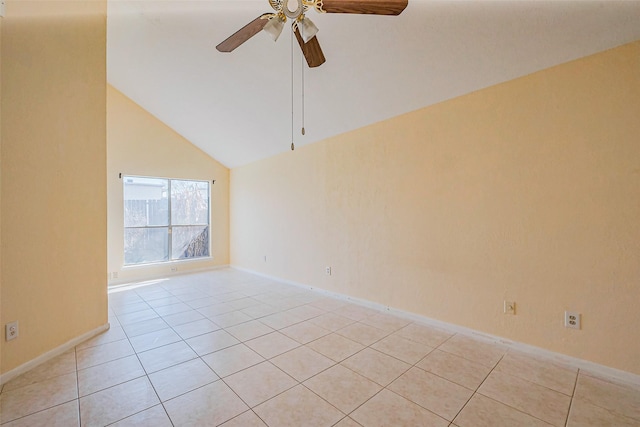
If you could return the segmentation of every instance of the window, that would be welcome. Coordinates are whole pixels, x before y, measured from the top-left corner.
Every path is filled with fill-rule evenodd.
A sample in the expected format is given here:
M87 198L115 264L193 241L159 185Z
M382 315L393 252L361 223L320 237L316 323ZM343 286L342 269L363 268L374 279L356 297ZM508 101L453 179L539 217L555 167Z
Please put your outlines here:
M205 257L209 257L209 223L210 213L209 181L200 181L124 176L124 265L133 265Z

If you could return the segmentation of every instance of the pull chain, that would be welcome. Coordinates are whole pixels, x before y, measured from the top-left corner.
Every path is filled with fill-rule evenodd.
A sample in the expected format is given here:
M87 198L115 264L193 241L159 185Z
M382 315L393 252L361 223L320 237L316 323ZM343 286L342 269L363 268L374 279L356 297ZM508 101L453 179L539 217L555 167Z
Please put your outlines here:
M304 55L301 55L301 73L302 89L301 93L302 93L301 101L302 108L301 106L302 118L302 124L301 133L304 137L305 133L305 127L304 123L305 115L305 85L304 78L305 64L305 60Z
M292 152L295 148L294 143L294 57L294 45L293 40L294 36L293 32L293 28L292 26L291 41L291 142L291 148Z

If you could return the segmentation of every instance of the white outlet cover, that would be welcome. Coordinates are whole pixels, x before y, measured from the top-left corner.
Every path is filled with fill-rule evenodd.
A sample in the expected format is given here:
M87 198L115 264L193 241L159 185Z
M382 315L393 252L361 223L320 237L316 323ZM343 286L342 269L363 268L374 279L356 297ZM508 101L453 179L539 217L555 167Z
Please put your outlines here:
M581 314L577 312L575 312L565 311L564 321L564 325L566 328L581 329Z
M16 320L15 322L11 322L6 324L5 327L5 337L6 341L9 341L14 339L18 337L19 334L18 323Z

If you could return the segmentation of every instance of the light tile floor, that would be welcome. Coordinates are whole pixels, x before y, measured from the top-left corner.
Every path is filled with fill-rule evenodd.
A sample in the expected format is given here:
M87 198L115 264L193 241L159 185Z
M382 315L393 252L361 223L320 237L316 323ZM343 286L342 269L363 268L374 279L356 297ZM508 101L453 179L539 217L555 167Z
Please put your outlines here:
M620 384L559 363L521 354L502 345L430 327L318 293L230 269L226 269L111 289L110 297L110 330L5 384L0 394L0 422L4 426L154 426L296 427L455 426L640 426L640 388Z

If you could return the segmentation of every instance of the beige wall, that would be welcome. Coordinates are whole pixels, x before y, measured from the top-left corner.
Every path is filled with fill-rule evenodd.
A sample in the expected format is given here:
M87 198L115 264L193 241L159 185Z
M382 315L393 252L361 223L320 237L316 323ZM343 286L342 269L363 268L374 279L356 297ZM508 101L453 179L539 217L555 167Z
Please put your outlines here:
M1 264L2 254L2 240L1 236L2 232L1 223L2 219L1 189L2 183L2 159L1 155L2 149L2 129L1 125L2 121L2 112L1 105L2 93L1 89L2 75L2 24L4 18L0 17L0 322L2 319L2 268ZM2 372L2 355L3 339L4 338L0 337L0 375Z
M1 343L2 373L7 372L107 322L106 273L106 1L70 2L8 1L7 14L2 20L1 131L1 284L0 324L15 320L19 320L20 336L15 341Z
M108 155L107 170L108 196L108 271L112 274L112 283L122 282L171 274L171 267L177 267L177 274L197 269L229 264L229 170L176 133L109 84L107 94L107 125ZM216 181L211 187L211 249L212 259L198 261L192 260L144 266L124 267L123 238L123 184L119 176L120 172L124 175L136 175ZM114 271L119 276L113 279Z
M231 171L231 258L234 265L364 299L639 374L640 370L640 342L636 339L640 316L636 303L640 300L640 41L622 47L530 75L236 169ZM563 312L567 309L582 312L583 327L580 331L563 328ZM517 301L517 316L502 315L504 299ZM333 267L333 276L324 275L325 265Z

